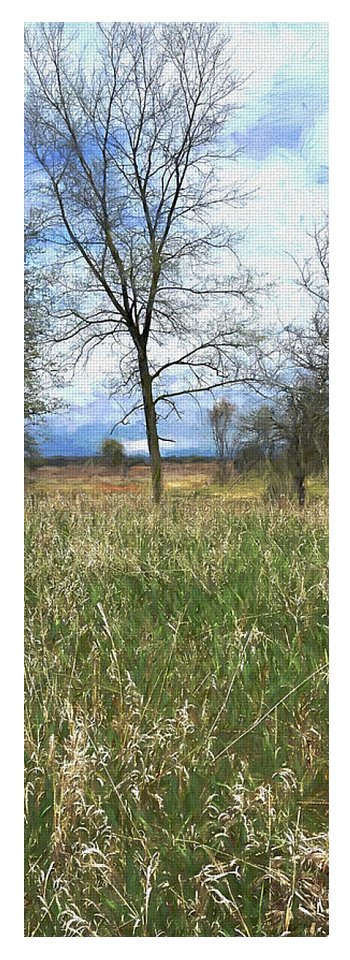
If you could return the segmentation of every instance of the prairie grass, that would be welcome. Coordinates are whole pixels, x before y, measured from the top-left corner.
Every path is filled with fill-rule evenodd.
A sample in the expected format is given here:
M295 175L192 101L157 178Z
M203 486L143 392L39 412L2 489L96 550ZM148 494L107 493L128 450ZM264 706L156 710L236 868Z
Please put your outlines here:
M147 466L142 477L131 472L124 475L114 471L103 475L96 474L93 469L86 469L82 466L74 475L68 470L47 467L33 471L27 481L27 486L35 493L54 495L58 493L64 496L87 494L90 498L100 498L101 494L116 493L147 498L151 498L151 480ZM246 472L234 474L227 485L219 484L215 478L215 466L209 463L197 469L195 464L187 470L175 471L170 464L164 466L164 485L167 497L171 498L189 496L199 497L205 500L213 498L228 501L232 500L259 501L264 497L271 482L271 470L258 471L253 469ZM325 476L310 476L307 480L307 502L313 502L315 498L327 500L328 482ZM296 491L291 480L292 499L296 499Z
M323 936L327 935L327 519L321 500L305 510L225 502L219 498L172 497L156 512L142 497L118 494L41 496L35 493L26 499L26 617L25 700L26 936L180 936Z

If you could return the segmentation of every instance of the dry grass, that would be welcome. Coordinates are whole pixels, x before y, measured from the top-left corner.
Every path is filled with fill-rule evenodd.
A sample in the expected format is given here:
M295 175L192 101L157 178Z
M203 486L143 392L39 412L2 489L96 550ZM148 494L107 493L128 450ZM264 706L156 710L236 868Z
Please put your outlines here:
M293 508L252 507L201 497L170 498L157 512L142 497L100 492L94 496L29 496L27 501L26 620L26 936L325 936L327 931L327 520L321 501L301 514Z
M60 467L47 465L39 468L32 473L28 485L30 491L52 495L87 494L91 497L97 497L102 493L115 493L150 496L151 491L150 470L146 464L133 465L124 474L122 469L112 471L102 465L92 464L72 464ZM206 500L212 498L229 501L257 501L262 499L270 479L268 475L251 472L246 475L236 474L225 488L215 481L216 468L213 462L183 463L168 463L164 460L163 465L165 493L170 496L197 496ZM307 490L308 499L312 501L316 498L327 499L327 485L325 480L319 477L308 479Z

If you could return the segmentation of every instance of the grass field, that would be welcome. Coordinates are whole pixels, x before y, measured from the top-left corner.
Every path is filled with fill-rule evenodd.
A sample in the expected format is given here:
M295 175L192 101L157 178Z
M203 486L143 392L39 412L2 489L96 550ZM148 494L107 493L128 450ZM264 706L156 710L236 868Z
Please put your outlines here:
M178 937L323 936L327 935L327 513L322 499L311 502L302 514L292 506L282 509L218 496L169 496L158 512L137 492L83 493L72 485L68 493L29 493L26 505L26 793L26 936Z
M120 493L150 497L151 493L150 469L146 463L129 467L125 472L121 469L109 469L102 465L97 469L94 463L84 466L72 464L66 467L42 466L31 474L29 487L34 491L43 494L87 494L92 497L108 493ZM259 501L263 497L271 478L268 470L260 472L249 471L245 474L234 475L228 486L223 486L216 482L217 469L215 462L179 463L164 460L163 465L164 484L167 495L173 496L196 496L207 499ZM326 498L328 488L327 479L319 476L307 478L307 498L312 500L316 498Z

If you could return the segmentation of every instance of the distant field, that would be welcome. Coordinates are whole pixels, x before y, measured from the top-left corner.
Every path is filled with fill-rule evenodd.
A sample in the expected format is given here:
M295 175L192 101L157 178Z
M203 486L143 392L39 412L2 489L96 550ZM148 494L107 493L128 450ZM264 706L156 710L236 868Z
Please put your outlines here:
M111 476L55 476L44 468L29 486L26 504L26 792L26 936L108 937L169 936L191 937L326 936L327 922L327 729L327 513L322 499L314 499L302 514L297 508L244 503L243 486L235 504L236 484L222 496L208 472L167 474L166 487L175 493L180 482L183 496L168 496L158 511L144 495L148 477L135 475L115 481L126 493L108 491ZM262 496L252 481L246 499Z
M151 487L149 466L141 464L129 467L125 473L121 470L110 470L103 466L90 465L72 464L68 466L42 466L31 474L29 488L41 493L87 493L91 496L102 493L149 494ZM214 462L182 463L168 463L164 460L163 467L165 491L172 495L192 494L202 497L216 497L228 499L240 499L257 500L263 497L268 481L266 476L251 472L247 475L235 475L226 487L219 486L216 479L216 467ZM317 477L309 480L307 484L307 496L311 498L318 497L325 497L327 493L327 485L325 480Z

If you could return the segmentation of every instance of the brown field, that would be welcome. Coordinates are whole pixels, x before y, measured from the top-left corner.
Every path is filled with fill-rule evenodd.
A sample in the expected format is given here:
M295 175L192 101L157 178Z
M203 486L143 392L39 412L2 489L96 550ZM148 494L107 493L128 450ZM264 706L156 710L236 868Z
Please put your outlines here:
M136 464L128 467L126 471L119 469L112 469L96 464L72 464L61 466L43 466L35 470L30 476L27 486L28 492L52 495L59 494L87 495L99 498L105 494L151 495L151 482L150 469L147 464ZM262 497L265 489L265 481L263 477L256 476L245 477L241 475L233 476L231 481L225 488L216 481L216 464L212 462L184 463L164 462L163 467L164 485L166 493L173 497L194 496L206 499L221 498L238 501L256 501Z
M150 486L150 467L146 464L134 464L126 469L113 469L95 463L89 464L76 464L72 463L64 466L54 466L46 465L38 468L30 475L29 486L39 492L108 492L138 493L146 486ZM164 462L164 477L165 487L169 489L183 489L187 492L200 487L206 488L215 482L215 463L168 463Z
M32 472L26 482L27 492L53 495L58 494L88 494L93 497L105 494L151 494L151 484L150 469L147 464L133 464L125 470L121 468L114 469L92 462L90 463L73 463L62 466L52 465L44 465ZM268 481L268 477L258 473L234 474L228 484L224 487L217 482L215 462L163 462L164 485L166 493L172 496L199 496L205 499L218 498L227 500L255 502L263 497ZM327 495L327 484L325 479L316 477L309 479L307 486L307 497L324 499Z

